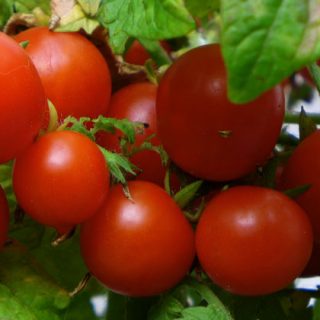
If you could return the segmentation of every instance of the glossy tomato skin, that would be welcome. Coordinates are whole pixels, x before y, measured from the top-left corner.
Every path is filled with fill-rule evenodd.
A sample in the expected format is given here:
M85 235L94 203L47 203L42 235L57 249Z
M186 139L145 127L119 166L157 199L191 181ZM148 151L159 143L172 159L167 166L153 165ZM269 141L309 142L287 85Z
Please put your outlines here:
M104 205L94 217L83 224L80 233L82 255L87 266L94 276L112 290L121 294L132 296L149 296L161 293L176 285L188 272L194 257L194 235L191 227L176 204L163 189L156 185L145 181L130 181L128 186L133 200L126 198L120 185L112 188Z
M80 223L89 218L102 204L108 192L109 184L109 172L104 158L101 152L94 142L80 133L69 131L56 131L43 136L16 159L13 172L13 186L18 202L27 214L40 223L61 229Z
M143 134L136 134L136 143L132 146L140 146L149 136L156 134L156 114L155 107L157 91L157 86L147 82L138 83L129 85L121 89L114 94L112 96L108 111L105 116L120 119L128 119L132 121L141 122L147 124L147 128L145 129ZM131 162L143 171L137 171L137 179L149 181L163 186L163 184L165 173L165 168L162 164L160 156L156 151L146 150L137 153L130 157ZM97 136L97 143L110 150L120 152L119 141L120 133L115 134L111 134L104 132L100 132ZM160 145L160 141L156 136L149 141L155 145Z
M281 86L276 87L265 93L255 101L242 105L236 105L230 102L227 97L227 81L226 72L219 45L213 44L192 49L175 61L167 71L160 82L158 91L156 109L157 113L159 137L172 160L180 167L192 175L210 180L223 181L239 178L255 170L257 166L265 162L274 147L280 132L284 114L284 98Z
M2 248L4 244L7 239L8 235L9 223L9 207L6 196L4 191L0 186L0 248Z
M106 112L109 103L111 92L111 80L108 66L98 49L88 40L83 36L78 33L70 33L49 31L47 27L34 27L22 32L15 36L15 40L19 42L24 41L29 41L26 51L29 55L34 63L40 75L47 97L52 101L56 108L60 119L70 115L78 118L86 116L94 118Z
M292 200L283 194L275 190L251 186L241 186L232 188L221 193L210 201L202 215L196 230L196 251L203 268L214 282L223 288L233 293L241 295L263 295L278 291L288 285L301 274L311 255L313 238L311 224L304 211Z
M30 144L31 144L37 135L41 127L46 107L46 99L42 85L38 74L30 59L21 47L17 43L4 33L0 33L0 48L1 52L0 67L0 163L6 162L14 158Z

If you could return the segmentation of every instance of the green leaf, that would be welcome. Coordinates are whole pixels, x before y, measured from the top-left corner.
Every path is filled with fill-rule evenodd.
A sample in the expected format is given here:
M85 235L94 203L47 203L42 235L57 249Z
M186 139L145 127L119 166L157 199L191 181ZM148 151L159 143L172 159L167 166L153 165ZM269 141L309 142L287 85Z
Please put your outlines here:
M193 16L201 18L213 13L214 11L219 9L220 7L220 0L201 0L203 1L195 0L185 0L186 7Z
M115 182L119 182L123 184L127 183L126 182L125 174L128 173L135 175L134 171L135 167L126 157L122 155L117 153L111 152L101 147L100 148L108 164L109 169L111 174L115 181Z
M190 202L192 200L196 197L197 193L201 186L202 186L203 182L202 180L198 180L189 184L176 193L174 197L175 202L176 202L181 209L185 208Z
M167 65L171 62L165 50L161 46L159 41L140 38L139 37L139 41L145 49L149 52L151 57L157 64L157 66Z
M304 140L306 138L311 134L317 130L317 126L315 122L313 121L311 117L308 116L303 107L301 107L301 110L299 118L299 137L300 141Z
M289 197L294 199L296 198L302 194L310 189L311 185L309 184L305 184L291 189L285 190L284 193L285 194Z
M8 0L4 0L0 1L0 29L2 29L5 25L8 20L13 13L13 10L12 1Z
M140 38L152 40L167 39L182 36L195 28L194 21L185 7L182 0L166 0L162 1L154 0L103 0L99 12L98 18L101 24L109 31L110 39L110 43L115 53L120 54L124 52L125 48L125 44L129 37Z
M188 308L183 310L182 312L182 316L176 319L187 320L213 320L211 319L220 320L225 320L229 319L224 312L220 312L220 310L211 305L206 306L208 307L203 307L199 306L199 307Z
M141 320L147 318L147 314L151 305L152 305L156 298L152 297L148 298L135 298L122 295L109 291L108 296L108 306L105 320Z
M320 67L316 64L318 63L312 63L308 68L309 72L311 75L317 88L318 92L320 92Z
M176 298L171 294L162 297L158 304L154 305L151 309L148 316L148 320L171 320L176 319L177 316L179 316L184 308L183 304Z
M241 1L235 0L222 0L221 5L222 27L222 49L229 76L228 84L229 98L236 103L245 103L257 97L263 92L272 87L301 67L314 61L320 56L320 2L316 0L303 1L297 0L245 0Z
M67 292L54 283L32 258L29 253L25 248L18 244L12 244L4 249L1 253L0 258L0 275L1 283L8 288L16 300L19 303L29 310L30 316L26 313L29 319L54 320L58 320L64 309L66 309L70 302L70 298ZM8 295L8 291L1 291ZM14 315L15 308L11 311ZM0 299L4 298L1 295ZM32 319L31 315L35 316Z
M49 14L50 14L50 0L11 0L11 4L12 2L15 9L15 12L24 13L32 13L35 8L39 8L43 10L44 13Z

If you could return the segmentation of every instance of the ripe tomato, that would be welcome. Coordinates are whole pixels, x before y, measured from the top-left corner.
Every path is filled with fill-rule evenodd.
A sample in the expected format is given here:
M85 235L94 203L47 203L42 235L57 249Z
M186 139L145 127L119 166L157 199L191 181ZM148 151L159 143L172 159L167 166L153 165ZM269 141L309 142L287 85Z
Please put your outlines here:
M210 201L202 215L196 230L196 251L202 266L212 280L223 288L236 294L245 295L259 295L268 294L279 290L290 284L293 280L301 274L311 255L313 238L311 224L304 211L292 200L283 194L275 190L251 186L233 187L221 193Z
M124 194L122 186L118 185L112 188L103 206L97 214L83 224L80 234L82 255L88 268L94 276L112 290L119 293L131 296L148 296L158 294L174 286L185 276L191 265L194 255L194 239L193 230L177 205L163 189L156 185L145 181L133 181L128 184L132 199L128 199Z
M144 142L146 138L156 133L156 117L155 106L157 90L157 86L147 82L132 84L121 89L112 96L109 108L106 116L119 119L128 119L132 121L142 122L148 125L143 134L137 135L134 146L139 146ZM145 180L163 185L165 173L165 169L162 164L160 156L157 152L148 150L135 153L130 159L138 168L142 170L137 172L137 178L140 180ZM100 132L97 136L97 143L98 143L107 149L118 152L120 151L119 142L120 132L115 135L104 132ZM156 136L150 141L155 145L159 145L160 141Z
M7 239L9 224L9 208L5 193L1 187L0 188L0 247L1 249Z
M102 204L107 194L109 186L109 172L104 158L97 145L88 138L80 133L69 131L56 131L43 136L16 159L13 172L13 186L18 202L25 212L40 223L55 227L60 230L84 221L90 217Z
M29 58L22 48L14 41L4 33L0 33L0 48L1 52L0 67L0 163L3 163L14 158L25 148L33 142L41 127L46 107L46 100L43 88L38 74L34 66Z
M106 112L108 106L111 93L111 80L108 66L98 49L88 40L83 36L78 33L65 33L49 31L47 27L35 27L22 32L15 36L15 40L19 42L29 40L26 50L34 63L40 75L47 97L52 101L56 108L60 119L70 115L77 117L87 116L94 118Z
M133 64L140 65L144 65L147 60L151 58L150 54L148 52L141 44L138 40L134 40L133 42L125 54L124 58L126 62ZM160 43L163 48L164 49L165 49L167 53L170 53L171 49L169 45L166 41L161 41Z
M242 105L235 105L228 100L227 93L227 76L220 49L217 43L192 49L175 61L167 71L160 82L158 90L156 109L157 113L159 137L170 157L178 166L193 175L210 180L224 181L238 178L251 172L268 158L277 140L283 120L284 112L284 100L282 88L278 86L264 94L256 100L250 103Z
M300 206L306 211L311 221L314 233L314 239L316 243L315 247L320 247L320 217L319 213L320 203L320 131L318 130L303 140L296 148L285 166L281 177L280 188L283 189L289 189L305 185L310 185L310 188L295 199ZM316 255L318 260L320 255Z

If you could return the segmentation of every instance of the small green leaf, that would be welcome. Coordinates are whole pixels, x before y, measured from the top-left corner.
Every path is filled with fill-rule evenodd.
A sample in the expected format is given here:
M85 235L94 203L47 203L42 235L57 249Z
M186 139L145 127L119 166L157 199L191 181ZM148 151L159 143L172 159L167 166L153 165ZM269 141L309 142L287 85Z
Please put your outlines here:
M312 63L308 68L309 72L311 75L317 88L318 92L320 92L320 67L316 64L318 63Z
M317 130L317 126L315 122L313 121L311 117L308 116L303 107L301 107L301 110L299 118L299 137L300 141L304 140L306 138L311 134Z
M211 319L220 320L229 320L230 318L223 312L211 305L206 306L208 307L197 306L199 307L188 308L183 310L181 314L182 314L182 316L176 319L187 320L213 320Z
M128 173L135 175L134 169L136 168L127 158L120 154L111 152L101 147L100 148L108 164L109 169L112 176L115 181L115 182L119 182L123 184L127 183L126 182L125 174Z
M91 119L87 117L82 117L79 119L77 119L71 116L67 116L69 117L65 118L63 124L56 130L70 130L75 131L87 136L89 138L94 141L95 140L95 136L94 135L91 131L86 125Z
M223 53L229 76L228 83L229 98L236 103L244 103L252 100L303 66L312 63L320 56L320 2L316 0L303 1L297 0L245 0L241 1L235 0L221 0L222 32L221 40Z
M150 54L150 55L156 63L158 67L159 66L166 65L171 63L171 61L166 52L161 46L159 41L140 38L139 37L139 41L142 45Z
M193 182L190 184L181 189L180 191L175 194L174 199L175 201L181 209L185 208L190 202L192 200L196 197L197 193L201 186L202 186L203 182L202 180L198 180L198 181Z
M36 8L40 8L46 14L50 14L50 0L7 0L8 2L10 1L14 7L16 13L32 13ZM1 0L2 3L3 0Z
M213 13L214 11L219 9L220 7L220 0L201 0L203 1L195 0L185 0L186 6L189 11L193 16L201 18Z
M296 198L302 194L310 189L311 185L309 184L305 184L291 189L285 190L284 193L285 194L289 197L294 199Z
M109 31L110 39L110 43L115 53L122 54L125 50L125 44L129 37L140 38L152 40L167 39L182 36L196 27L194 22L184 5L182 0L168 0L164 1L152 0L103 0L100 8L98 18L101 24Z

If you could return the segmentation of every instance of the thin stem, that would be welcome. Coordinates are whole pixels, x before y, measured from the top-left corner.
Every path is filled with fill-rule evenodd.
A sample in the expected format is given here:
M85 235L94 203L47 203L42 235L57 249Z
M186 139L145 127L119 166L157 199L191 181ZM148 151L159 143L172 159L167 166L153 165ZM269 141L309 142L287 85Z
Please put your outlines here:
M286 113L285 116L284 122L287 124L299 124L300 114L301 113ZM313 120L316 124L320 124L320 114L316 113L308 113L307 116Z

